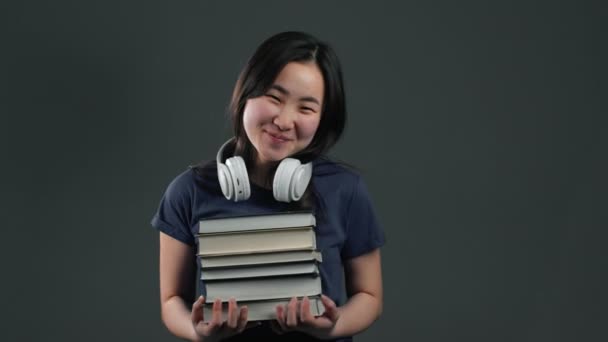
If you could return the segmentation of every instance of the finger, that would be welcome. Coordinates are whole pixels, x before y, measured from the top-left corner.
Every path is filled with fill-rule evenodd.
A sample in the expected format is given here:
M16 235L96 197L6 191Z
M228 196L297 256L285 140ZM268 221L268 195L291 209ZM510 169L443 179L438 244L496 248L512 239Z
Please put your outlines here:
M204 323L199 321L199 328L201 333L205 336L209 336L213 334L221 328L221 299L216 299L212 305L212 311L210 319ZM207 303L208 306L211 303Z
M235 329L237 328L238 318L239 313L237 310L237 306L236 301L234 298L230 298L228 304L228 311L226 324L229 329Z
M277 323L280 327L283 332L285 332L289 330L286 325L285 320L285 307L282 305L277 305L276 309L277 319Z
M244 306L240 308L238 317L237 326L237 332L239 333L243 331L247 328L248 324L248 306Z
M210 325L214 326L215 329L217 329L221 326L222 322L222 304L221 299L217 298L216 298L213 304L212 313L212 318L210 322Z
M294 329L297 325L297 305L298 301L296 297L293 297L289 302L287 305L286 318L286 323L287 327Z
M312 325L314 322L314 317L311 313L310 308L310 301L306 295L302 300L300 306L299 314L300 320L303 323L307 325Z
M192 308L191 319L194 326L195 326L200 322L204 320L203 311L203 306L205 302L205 300L204 296L199 296L199 298L193 303Z
M328 297L322 294L321 299L323 304L325 308L325 311L323 315L324 316L328 318L333 322L337 321L339 317L339 311L334 301L333 301Z

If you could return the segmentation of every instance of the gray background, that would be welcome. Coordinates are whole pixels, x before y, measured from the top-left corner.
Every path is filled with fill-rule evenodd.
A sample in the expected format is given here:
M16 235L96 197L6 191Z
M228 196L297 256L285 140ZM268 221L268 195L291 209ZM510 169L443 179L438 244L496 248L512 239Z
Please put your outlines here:
M224 114L238 72L260 41L282 30L306 30L332 43L343 62L347 89L350 126L331 154L361 168L389 242L382 250L386 309L378 321L358 341L606 341L606 243L607 212L606 153L606 12L601 2L419 1L356 4L349 1L263 2L201 1L33 1L3 8L1 132L2 288L2 340L175 341L160 322L158 276L158 234L148 223L168 182L191 163L214 157L218 147L230 134Z

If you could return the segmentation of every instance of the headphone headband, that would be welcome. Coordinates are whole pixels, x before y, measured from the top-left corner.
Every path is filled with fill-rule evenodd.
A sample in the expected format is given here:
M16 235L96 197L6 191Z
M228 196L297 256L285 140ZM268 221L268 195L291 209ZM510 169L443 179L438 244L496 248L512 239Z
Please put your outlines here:
M220 148L216 156L216 161L217 165L221 164L223 155L225 149L229 144L230 143L236 139L233 137L224 143Z

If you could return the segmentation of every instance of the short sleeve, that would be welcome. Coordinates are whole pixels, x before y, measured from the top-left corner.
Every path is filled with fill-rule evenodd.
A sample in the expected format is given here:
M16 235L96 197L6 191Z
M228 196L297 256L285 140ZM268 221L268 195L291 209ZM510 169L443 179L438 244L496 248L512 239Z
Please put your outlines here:
M346 232L347 236L342 251L342 257L348 259L356 257L371 251L384 245L385 241L384 232L380 226L376 215L367 189L361 177L357 177L348 209L346 223Z
M192 209L192 188L193 180L189 170L178 176L170 183L162 197L157 211L154 215L151 221L151 225L159 230L176 239L194 247L195 243L194 238L190 230L191 215Z

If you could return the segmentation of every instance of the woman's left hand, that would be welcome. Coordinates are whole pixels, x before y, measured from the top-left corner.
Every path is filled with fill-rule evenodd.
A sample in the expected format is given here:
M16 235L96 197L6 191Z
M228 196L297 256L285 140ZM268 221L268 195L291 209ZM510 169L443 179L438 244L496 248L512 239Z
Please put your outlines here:
M310 300L305 296L300 302L294 296L286 306L277 306L276 310L277 318L275 331L282 333L292 331L300 331L321 339L328 339L332 337L332 332L340 316L339 311L335 303L328 297L322 294L321 299L325 309L323 315L315 317L311 314L310 307Z

